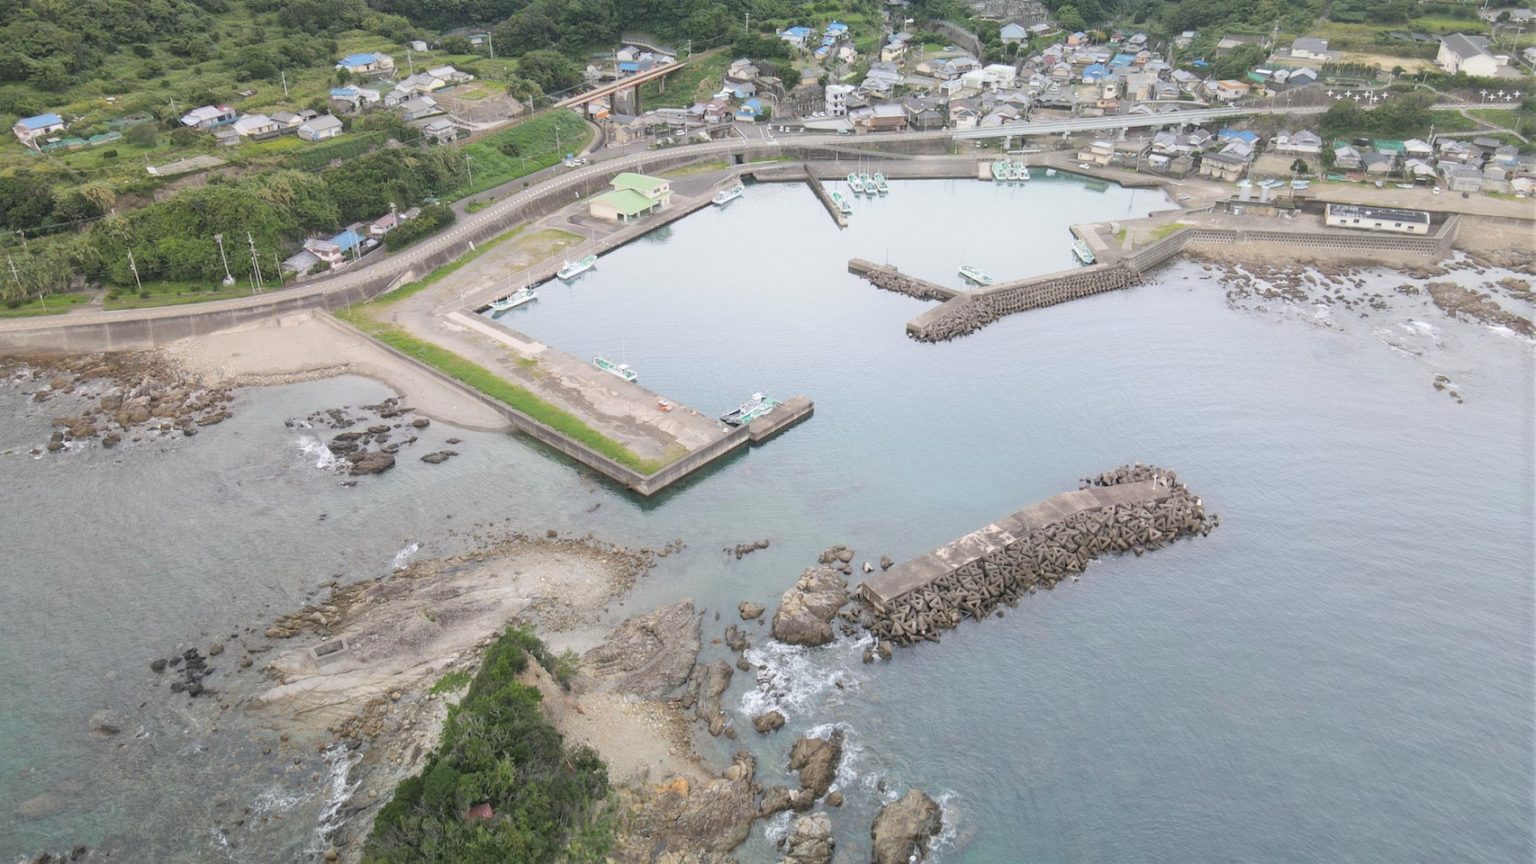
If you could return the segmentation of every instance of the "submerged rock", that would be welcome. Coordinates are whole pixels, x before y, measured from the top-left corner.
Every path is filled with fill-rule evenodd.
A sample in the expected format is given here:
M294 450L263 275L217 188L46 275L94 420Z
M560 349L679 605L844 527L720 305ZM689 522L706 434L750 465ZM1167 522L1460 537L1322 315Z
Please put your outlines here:
M781 728L787 720L782 713L776 710L771 710L753 719L753 725L757 732L766 734Z
M765 607L761 604L755 603L748 601L742 601L738 606L738 611L742 620L754 620L761 617L765 611Z
M395 466L395 455L380 450L364 454L352 462L349 473L353 476L361 476L381 473Z

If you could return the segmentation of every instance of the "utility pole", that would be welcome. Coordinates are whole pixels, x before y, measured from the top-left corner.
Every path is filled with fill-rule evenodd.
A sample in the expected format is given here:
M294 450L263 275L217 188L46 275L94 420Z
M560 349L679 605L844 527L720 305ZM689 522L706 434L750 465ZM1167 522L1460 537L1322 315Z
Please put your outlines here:
M222 283L226 287L234 285L236 281L230 271L224 246L222 233L213 235L218 246L226 275Z
M12 257L8 253L7 260L19 293L19 299L25 299L25 290L19 277L19 273Z
M285 97L286 99L289 95L289 89L286 80L286 75L285 70L280 70L280 74Z
M248 241L253 269L252 281L253 287L253 293L260 293L263 287L260 266L259 256L255 246L252 234L248 230Z
M407 50L409 75L414 76L414 68L412 51L409 47Z
M21 239L24 250L29 256L30 253L27 238L24 230L18 230L17 232Z
M748 10L745 14L745 25L744 29L745 31L744 35L750 35L750 11Z
M279 278L279 288L283 288L283 272L279 260L278 254L275 250L273 254L274 260L274 268Z
M131 248L128 252L128 258L130 270L133 274L138 292L136 292L142 295L143 291L142 285Z

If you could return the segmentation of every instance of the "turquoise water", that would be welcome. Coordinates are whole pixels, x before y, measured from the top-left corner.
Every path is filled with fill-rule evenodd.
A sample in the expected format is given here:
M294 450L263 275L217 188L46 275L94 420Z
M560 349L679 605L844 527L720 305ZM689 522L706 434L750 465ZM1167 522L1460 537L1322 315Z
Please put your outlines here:
M188 639L199 644L297 605L325 580L377 575L412 541L433 555L476 521L575 531L633 545L690 544L644 579L616 617L688 595L710 610L775 599L823 547L844 541L870 559L916 555L1101 469L1136 460L1171 466L1223 519L1216 533L1144 557L1102 561L1076 582L872 667L849 642L810 652L755 648L782 696L738 673L728 700L746 729L748 710L779 703L792 719L776 737L718 744L753 748L765 783L778 782L792 736L833 721L848 729L847 806L832 812L841 847L858 857L881 797L915 785L943 798L951 826L941 861L1528 861L1532 851L1532 357L1530 345L1401 299L1367 319L1234 311L1198 266L1169 268L1156 284L1009 318L954 344L917 345L901 329L926 303L877 291L844 271L847 257L866 256L957 285L954 268L968 260L1002 278L1067 267L1068 222L1138 215L1163 205L1158 195L1037 183L1021 190L964 182L895 183L887 200L860 203L848 231L839 232L803 186L764 186L612 254L571 287L545 286L539 302L504 316L511 326L573 353L622 355L658 393L715 413L758 391L815 398L815 418L652 501L640 503L518 439L432 427L432 441L458 434L464 456L437 467L405 459L394 472L347 489L316 463L284 418L381 397L379 385L353 378L241 393L237 417L190 440L41 460L4 456L0 650L0 860L44 847L110 840L149 860L293 860L306 844L320 775L252 758L238 775L188 742L189 720L156 696L135 716L146 736L103 744L85 736L85 716L106 704L132 713L150 695L146 662ZM0 451L37 443L57 410L0 388ZM282 792L283 821L237 831L230 850L210 827L263 792ZM60 815L18 820L14 806L68 777L93 781ZM1440 344L1422 357L1391 349L1380 335L1411 319L1433 326ZM737 562L718 550L760 536L774 545ZM1450 374L1468 399L1460 406L1428 385L1434 373ZM776 860L759 827L742 860ZM135 772L101 767L119 742Z

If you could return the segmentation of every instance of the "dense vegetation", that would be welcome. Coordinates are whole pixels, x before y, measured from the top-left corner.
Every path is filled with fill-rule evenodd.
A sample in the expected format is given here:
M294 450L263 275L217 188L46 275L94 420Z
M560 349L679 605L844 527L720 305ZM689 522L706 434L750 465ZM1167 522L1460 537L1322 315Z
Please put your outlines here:
M378 813L362 857L371 864L407 864L432 862L544 864L563 857L570 836L581 828L608 790L606 769L597 754L587 747L568 748L540 711L540 691L518 682L531 656L547 668L555 669L556 661L528 630L511 627L487 649L481 666L460 703L451 710L439 744L420 774L400 783L392 800ZM466 818L471 808L488 803L494 815L487 818Z

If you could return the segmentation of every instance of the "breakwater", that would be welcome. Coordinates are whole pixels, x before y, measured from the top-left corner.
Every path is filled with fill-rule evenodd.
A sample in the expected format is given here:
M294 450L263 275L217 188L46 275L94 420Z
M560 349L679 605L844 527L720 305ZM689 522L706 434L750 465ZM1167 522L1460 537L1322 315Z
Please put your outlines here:
M960 539L866 579L855 592L860 605L845 612L880 640L906 646L924 640L937 641L940 630L954 627L967 616L980 621L1001 604L1015 605L1020 597L1080 573L1098 556L1112 552L1141 554L1167 545L1181 537L1207 533L1219 524L1219 517L1206 515L1202 502L1179 483L1173 471L1139 464L1119 468L1084 480L1084 487L1033 504Z
M1120 264L1100 264L992 286L956 297L911 319L906 326L908 336L920 342L948 341L974 332L1006 315L1057 304L1139 284L1142 278L1138 272Z
M860 258L852 258L848 263L849 272L859 275L877 288L925 300L947 300L965 296L965 292L903 273L893 266L877 264Z

